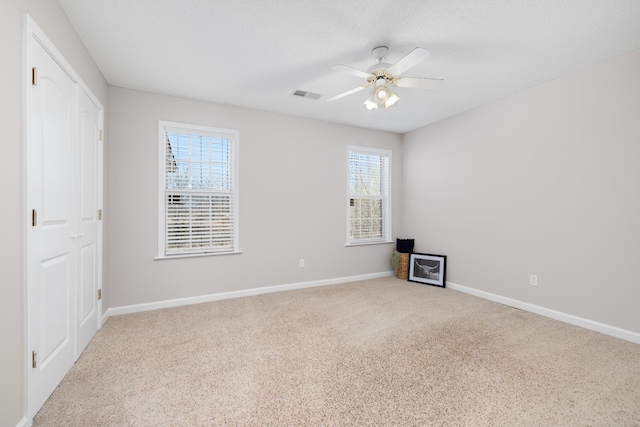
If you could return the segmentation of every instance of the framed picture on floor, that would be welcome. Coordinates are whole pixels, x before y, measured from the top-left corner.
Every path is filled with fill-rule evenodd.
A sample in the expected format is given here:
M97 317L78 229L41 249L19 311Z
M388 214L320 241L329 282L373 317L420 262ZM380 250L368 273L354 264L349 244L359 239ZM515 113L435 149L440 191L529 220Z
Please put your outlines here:
M425 254L417 253L411 253L409 261L409 271L408 280L414 282L432 285L445 288L446 284L445 274L446 272L446 256L442 255Z

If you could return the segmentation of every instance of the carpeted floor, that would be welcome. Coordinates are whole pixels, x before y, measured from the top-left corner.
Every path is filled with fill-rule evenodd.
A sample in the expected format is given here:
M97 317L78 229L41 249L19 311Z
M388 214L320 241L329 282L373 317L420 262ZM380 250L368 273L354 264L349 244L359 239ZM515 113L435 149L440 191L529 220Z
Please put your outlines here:
M640 346L448 289L444 289L388 278L248 297L110 318L35 418L33 426L453 426L640 426Z

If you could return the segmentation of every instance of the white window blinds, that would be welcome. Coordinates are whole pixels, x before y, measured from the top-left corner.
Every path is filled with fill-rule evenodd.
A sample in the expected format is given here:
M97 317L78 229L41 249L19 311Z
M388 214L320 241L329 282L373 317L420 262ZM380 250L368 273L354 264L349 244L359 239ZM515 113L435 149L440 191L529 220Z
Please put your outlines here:
M387 150L380 150L357 147L349 147L348 167L349 172L348 207L348 244L376 243L390 241L390 164L391 152Z
M161 122L161 134L164 141L162 145L163 159L161 167L161 205L159 210L162 227L159 242L159 256L233 252L237 250L237 152L238 131Z

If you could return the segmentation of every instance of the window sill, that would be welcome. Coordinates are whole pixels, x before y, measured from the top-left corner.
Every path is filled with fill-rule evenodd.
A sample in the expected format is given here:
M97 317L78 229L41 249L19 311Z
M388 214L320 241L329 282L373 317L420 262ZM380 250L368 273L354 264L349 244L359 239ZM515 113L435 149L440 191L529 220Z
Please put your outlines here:
M375 241L373 242L351 243L346 243L345 246L348 247L364 246L373 245L388 244L392 244L396 242L390 241Z
M176 255L172 255L166 256L166 255L154 257L154 260L180 259L185 258L202 257L213 256L232 255L237 254L241 254L244 252L240 251L225 252L221 252L199 253L186 254Z

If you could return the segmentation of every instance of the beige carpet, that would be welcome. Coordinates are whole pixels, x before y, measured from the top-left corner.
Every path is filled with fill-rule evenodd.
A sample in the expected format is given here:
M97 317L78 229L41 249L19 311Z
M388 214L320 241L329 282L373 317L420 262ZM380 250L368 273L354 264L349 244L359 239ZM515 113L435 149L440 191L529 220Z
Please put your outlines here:
M35 426L401 426L640 426L640 346L454 291L387 278L346 284L269 294L110 318L33 421Z

